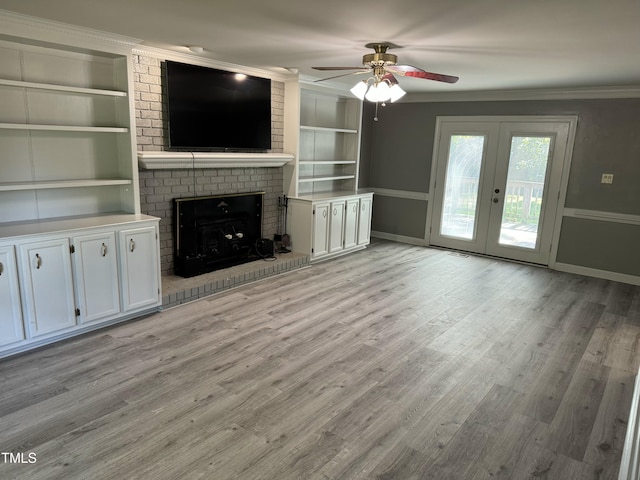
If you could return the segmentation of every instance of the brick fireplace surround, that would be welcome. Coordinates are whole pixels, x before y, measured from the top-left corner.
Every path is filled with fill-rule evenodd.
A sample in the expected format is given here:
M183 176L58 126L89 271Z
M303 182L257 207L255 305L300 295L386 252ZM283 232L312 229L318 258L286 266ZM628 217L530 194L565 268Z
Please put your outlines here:
M239 166L235 168L193 168L139 170L141 212L160 218L160 255L163 284L169 284L174 292L169 292L163 302L165 306L180 303L180 288L175 286L177 282L172 277L174 272L173 249L174 240L172 226L173 219L172 198L264 191L262 235L266 238L272 238L277 231L278 209L278 198L283 192L283 167L249 167ZM166 92L163 86L163 59L137 53L134 57L134 82L137 142L139 152L165 152L168 146ZM272 153L283 153L284 108L284 86L282 82L272 81ZM184 297L203 296L205 289L210 293L215 293L217 279L213 284L195 285L191 281ZM291 256L291 261L285 259L283 266L274 266L272 274L305 265L308 260ZM226 286L243 278L268 276L269 272L248 273L245 268L240 277L219 284Z
M160 227L161 270L163 275L173 274L172 198L176 198L261 191L265 191L262 229L264 238L273 238L277 228L277 200L283 191L283 167L240 167L228 168L139 170L141 209L143 213L161 218ZM134 56L134 71L137 142L139 151L166 151L168 146L166 97L163 87L163 72L162 59L138 54ZM284 84L272 80L272 152L281 153L283 148Z

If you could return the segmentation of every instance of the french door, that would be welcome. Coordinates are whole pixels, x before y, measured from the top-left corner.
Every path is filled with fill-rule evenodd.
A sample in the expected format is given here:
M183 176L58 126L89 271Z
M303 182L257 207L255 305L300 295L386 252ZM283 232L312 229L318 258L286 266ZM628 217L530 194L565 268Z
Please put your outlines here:
M432 178L433 203L430 218L430 244L460 250L547 265L549 261L564 162L571 128L571 120L531 118L515 121L500 121L496 120L468 121L453 119L439 119L439 135L436 140Z

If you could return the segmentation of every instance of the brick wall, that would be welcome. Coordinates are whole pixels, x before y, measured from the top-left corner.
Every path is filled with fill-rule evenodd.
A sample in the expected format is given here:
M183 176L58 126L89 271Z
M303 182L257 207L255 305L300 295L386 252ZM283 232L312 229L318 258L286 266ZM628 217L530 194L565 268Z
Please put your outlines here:
M264 191L262 232L265 238L272 238L277 231L277 198L283 194L283 168L242 168L147 170L141 170L139 174L141 211L146 214L161 217L160 228L161 269L163 275L173 274L173 221L172 198ZM163 87L163 65L161 59L140 55L134 55L134 74L136 117L136 129L138 149L146 151L162 151L168 148L166 97ZM283 152L284 108L284 83L272 81L272 152Z

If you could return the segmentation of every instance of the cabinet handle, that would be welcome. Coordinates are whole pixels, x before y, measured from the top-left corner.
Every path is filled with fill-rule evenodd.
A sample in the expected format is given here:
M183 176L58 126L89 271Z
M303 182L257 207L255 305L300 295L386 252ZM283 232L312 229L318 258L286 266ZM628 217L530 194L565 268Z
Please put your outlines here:
M333 213L334 216L338 215L337 214L337 210L338 209L334 208Z
M4 267L2 262L0 262L0 274L1 276L4 270Z
M42 260L39 254L37 253L35 254L36 260L36 268L39 269L40 269L42 264Z
M326 218L327 214L327 211L325 210L323 210L323 218Z
M353 208L353 209L354 214L357 210L357 207L354 203Z
M130 252L134 252L135 248L135 241L132 239L130 239Z
M363 212L365 210L365 206L366 205L362 204L361 209Z
M102 243L102 257L106 257L107 253L107 247L105 243Z

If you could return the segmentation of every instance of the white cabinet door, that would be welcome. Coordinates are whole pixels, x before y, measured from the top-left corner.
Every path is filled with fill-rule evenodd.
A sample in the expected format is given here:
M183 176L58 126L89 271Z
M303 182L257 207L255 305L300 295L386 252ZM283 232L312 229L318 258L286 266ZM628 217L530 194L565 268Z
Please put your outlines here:
M150 226L127 230L123 230L119 232L123 311L130 311L159 304L160 300L159 284L158 250L158 244L155 226Z
M360 207L358 223L358 245L366 245L370 243L371 225L372 199L371 197L360 197Z
M13 245L12 246L0 247L0 346L7 345L25 339L22 317L21 305L19 293L17 266Z
M38 242L21 244L19 248L21 265L21 282L25 303L25 316L28 320L27 327L31 338L75 327L76 321L73 283L70 254L70 244L68 238L57 238Z
M73 260L78 306L80 314L78 318L80 323L87 323L102 319L106 319L116 315L120 312L120 304L118 270L116 250L116 240L114 231L73 237L74 252Z
M329 253L334 253L343 249L344 247L343 236L345 201L337 201L331 202L330 221Z
M316 258L320 256L328 254L329 228L330 204L326 202L314 204L313 211L313 233L312 258Z
M358 198L346 200L345 218L344 223L344 248L346 249L354 247L357 245L358 226L358 218L360 203Z

